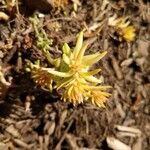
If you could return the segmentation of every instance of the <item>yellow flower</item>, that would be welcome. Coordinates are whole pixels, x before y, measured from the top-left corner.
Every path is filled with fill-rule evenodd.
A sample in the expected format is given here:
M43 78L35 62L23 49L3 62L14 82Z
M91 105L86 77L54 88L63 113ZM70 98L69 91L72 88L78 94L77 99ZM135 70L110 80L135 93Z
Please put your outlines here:
M117 16L115 15L111 17L110 17L108 21L108 25L111 26L113 26L116 30L116 31L120 37L120 40L124 39L125 40L128 42L130 42L134 40L135 38L135 34L136 36L135 31L136 31L134 27L135 26L129 25L130 23L130 21L128 21L128 17L121 17L117 19Z
M135 38L135 28L133 26L129 26L125 28L122 28L122 30L118 31L118 33L122 38L123 36L123 40L124 39L128 42L130 42L134 40Z
M100 104L104 102L104 97L106 97L106 100L109 95L110 94L104 94L103 90L105 90L111 86L99 86L99 84L103 82L102 81L101 79L97 79L97 78L93 76L102 70L100 69L90 70L91 66L97 62L106 55L107 51L101 52L103 53L98 52L94 54L86 55L84 56L85 51L90 43L91 43L91 41L83 42L83 32L80 32L78 36L76 45L74 49L73 50L69 47L67 43L64 44L63 49L62 47L63 53L62 58L58 68L52 69L54 68L48 68L40 67L41 71L47 72L56 84L55 87L57 90L62 89L62 98L64 101L68 101L72 103L73 103L73 105L79 104L91 99L91 102L96 105L100 107L104 105ZM39 67L37 65L33 65L34 69ZM99 92L99 96L93 91ZM100 103L101 98L102 102Z
M87 92L84 84L81 83L77 81L74 81L74 82L65 86L65 90L63 94L62 93L62 98L64 101L68 101L72 103L74 104L72 105L74 105L78 104L83 103L84 99L86 96L86 92Z
M105 107L105 104L108 99L108 97L112 94L106 93L108 92L98 91L91 91L90 95L91 93L91 98L90 99L92 104L97 106L100 107Z
M52 82L53 84L52 76L50 76L48 72L41 69L41 68L38 64L35 68L33 64L30 64L32 68L31 72L31 76L34 81L37 85L41 85L40 86L45 88L45 87L49 89L51 92L52 90Z

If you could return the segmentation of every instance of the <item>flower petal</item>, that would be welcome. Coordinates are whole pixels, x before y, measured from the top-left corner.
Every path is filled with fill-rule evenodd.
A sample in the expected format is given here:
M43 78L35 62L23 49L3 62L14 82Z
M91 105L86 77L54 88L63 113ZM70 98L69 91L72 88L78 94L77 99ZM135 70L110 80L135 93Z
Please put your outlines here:
M130 42L134 40L135 36L135 28L133 26L129 26L123 29L122 30L122 35L124 39L128 42Z
M59 82L60 83L56 85L57 90L61 88L61 87L65 87L68 86L74 82L74 79L70 78L65 78L63 79Z
M90 91L91 90L96 90L94 91L99 90L106 90L113 87L109 86L105 86L101 85L99 86L90 86L88 87Z

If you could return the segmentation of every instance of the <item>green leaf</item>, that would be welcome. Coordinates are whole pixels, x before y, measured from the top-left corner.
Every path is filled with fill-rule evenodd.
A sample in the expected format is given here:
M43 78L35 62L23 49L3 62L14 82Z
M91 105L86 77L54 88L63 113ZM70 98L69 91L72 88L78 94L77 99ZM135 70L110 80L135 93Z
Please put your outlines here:
M97 62L107 54L107 51L105 51L101 53L91 54L93 55L88 55L83 57L83 64L86 66L91 66Z
M102 70L100 69L95 69L95 70L87 72L82 72L81 74L83 77L88 76L92 76L96 74Z
M83 42L83 32L81 31L78 36L76 45L73 52L74 58L78 58L77 57L79 53L81 48L82 48Z
M66 43L65 42L62 49L64 54L69 55L70 55L71 51L69 45Z
M72 76L72 74L71 73L63 72L55 71L54 69L48 68L42 68L42 70L44 70L51 74L55 76L62 77L64 78Z
M55 76L62 77L64 78L72 76L72 74L70 73L64 72L60 72L53 69L55 68L48 68L40 67L40 69L44 71L46 71L51 74ZM39 68L39 66L35 65L33 65L33 67L38 68Z
M81 63L86 49L87 49L88 45L88 43L85 43L82 47L78 54L77 59L78 62Z
M84 77L87 81L95 83L99 84L97 83L102 83L102 80L95 78L97 77L91 76L86 76Z
M70 64L70 60L68 56L66 54L63 54L62 58L63 56L63 61L67 64L69 65Z

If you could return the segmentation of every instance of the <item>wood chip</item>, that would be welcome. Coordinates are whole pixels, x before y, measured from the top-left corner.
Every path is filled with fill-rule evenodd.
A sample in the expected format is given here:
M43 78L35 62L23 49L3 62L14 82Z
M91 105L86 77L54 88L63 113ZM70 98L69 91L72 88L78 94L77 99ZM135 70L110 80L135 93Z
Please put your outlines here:
M44 135L44 150L48 150L49 140L50 142L50 136L48 135Z
M10 125L10 126L6 128L6 132L7 132L13 136L16 137L20 137L20 135L17 129L12 125Z
M121 66L126 66L127 67L132 64L133 60L134 59L130 58L125 60L121 63Z
M39 136L38 139L40 145L40 149L43 149L44 145L43 140L43 136Z
M0 58L3 58L4 56L4 54L1 50L0 52Z
M80 0L71 0L72 2L80 6L81 6L81 4Z
M55 123L54 121L50 122L49 120L45 125L44 129L45 133L46 131L49 136L53 134L55 129L56 124Z
M67 109L63 111L61 115L59 123L60 127L63 125L65 120L67 116L68 111L67 110Z
M131 147L122 142L117 139L113 137L107 137L106 140L109 148L113 149L114 150L131 150Z
M141 131L138 129L131 127L124 126L118 125L114 126L120 131L129 132L136 134L139 136L141 135Z
M77 144L76 138L72 135L70 134L66 134L66 136L65 137L69 144L72 149L79 149L78 145Z
M138 138L135 144L133 145L132 150L142 150L143 149L142 146L142 138L140 138L142 137Z
M138 93L136 97L136 99L132 106L131 105L131 110L136 112L140 107L141 105L142 98L140 94Z
M115 57L112 56L112 58L111 56L113 68L115 72L118 79L121 80L123 77L123 75L120 67Z
M1 142L0 143L0 150L8 150L8 146L5 144Z
M14 143L16 143L18 146L28 149L30 148L30 146L24 142L18 139L13 139Z
M114 87L117 89L118 94L120 94L121 98L124 99L126 98L126 96L124 92L122 87L121 87L117 84L116 83Z
M116 90L114 90L114 95L113 93L114 97L115 101L114 101L116 105L117 110L119 114L122 118L125 118L126 114L123 109L121 104L119 102L118 91Z
M138 41L138 51L141 56L148 56L149 54L148 50L150 46L150 42L149 41L139 40Z
M64 132L64 133L61 138L60 141L59 141L54 149L54 150L58 150L61 149L61 145L64 140L67 133L73 123L73 120L71 120L68 125L65 131Z
M121 137L119 138L126 137L135 137L133 138L137 137L136 134L127 132L119 132L118 134L117 132L117 137Z

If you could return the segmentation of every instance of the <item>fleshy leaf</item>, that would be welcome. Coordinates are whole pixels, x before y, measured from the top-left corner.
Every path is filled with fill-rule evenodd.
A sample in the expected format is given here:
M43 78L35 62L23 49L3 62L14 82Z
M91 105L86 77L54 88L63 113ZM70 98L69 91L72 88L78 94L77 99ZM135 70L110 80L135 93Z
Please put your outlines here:
M70 64L70 60L68 56L66 54L62 54L64 55L61 57L63 57L63 61L68 65Z
M81 74L83 77L88 76L92 76L96 74L102 70L100 69L95 69L95 70L87 72L82 72Z
M98 54L96 53L95 55L91 55L91 58L89 54L86 59L85 57L87 57L85 56L84 58L83 63L85 66L90 66L96 63L97 62L107 54L107 51L105 51L103 52Z
M40 69L44 71L46 71L51 74L55 76L62 77L66 78L64 77L70 77L72 74L71 73L63 72L56 71L52 68L47 68L41 67ZM34 66L33 67L38 68L40 67L36 65L32 65Z
M94 83L98 83L96 84L101 83L102 83L102 80L95 78L97 77L91 76L85 76L84 78L88 81Z
M76 45L73 52L74 58L76 59L79 53L81 48L82 48L83 42L83 32L81 31L78 36Z
M89 43L85 43L82 47L78 54L77 59L78 62L80 63L82 61L86 48L87 50L88 44Z
M71 51L69 45L66 43L65 42L62 49L64 54L69 55L70 55Z

